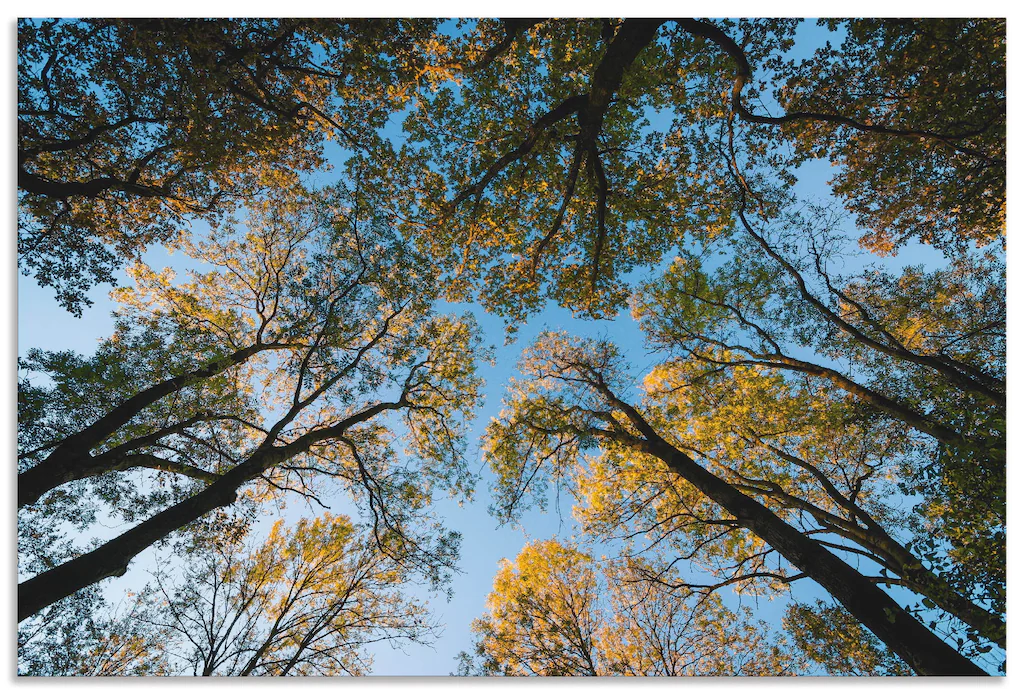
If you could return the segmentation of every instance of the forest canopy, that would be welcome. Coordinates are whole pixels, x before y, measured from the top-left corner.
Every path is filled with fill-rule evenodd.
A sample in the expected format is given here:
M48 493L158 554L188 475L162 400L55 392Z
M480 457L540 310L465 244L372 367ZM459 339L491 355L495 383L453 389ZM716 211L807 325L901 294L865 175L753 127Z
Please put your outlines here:
M1006 26L1002 19L515 19L43 19L18 21L18 264L24 278L83 326L109 305L115 326L88 354L35 343L18 355L18 472L19 675L359 675L371 672L374 644L453 644L449 669L463 675L984 675L1004 672L1006 648ZM491 526L521 528L520 546L475 583L494 588L472 608L476 620L442 626L429 596L451 596L466 559L488 551L488 528L465 522L451 504L489 507ZM533 529L545 508L568 514L558 538ZM784 606L774 617L749 608L762 595ZM110 301L94 307L95 288L110 289ZM492 359L513 347L520 361Z

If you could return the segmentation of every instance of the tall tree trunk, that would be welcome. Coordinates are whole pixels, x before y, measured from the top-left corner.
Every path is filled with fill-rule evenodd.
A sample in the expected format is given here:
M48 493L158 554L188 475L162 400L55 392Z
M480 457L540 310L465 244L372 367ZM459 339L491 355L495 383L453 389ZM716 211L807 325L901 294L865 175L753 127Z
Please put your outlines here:
M785 522L764 506L696 463L691 457L677 449L659 435L634 407L618 399L603 383L598 388L612 406L621 411L644 437L616 436L616 440L658 457L672 470L730 513L800 570L821 585L855 617L920 675L987 675L984 671L947 644L897 604L890 596L844 561Z
M150 405L196 381L214 376L244 362L257 353L283 347L275 344L257 344L236 351L221 358L213 360L193 371L168 379L144 389L126 400L95 422L82 430L69 436L54 449L42 462L18 475L18 508L33 503L46 493L70 481L100 474L116 468L116 460L112 460L107 468L97 467L90 451Z
M96 549L24 581L18 587L18 621L23 620L53 603L105 578L123 575L134 557L153 544L217 508L230 505L235 501L237 492L242 485L260 474L267 466L277 462L272 454L281 449L270 449L266 453L255 456L225 474L221 478L199 493L160 512Z
M850 499L845 497L818 468L804 460L768 444L768 449L781 458L811 473L824 488L831 499L851 514L849 518L841 517L785 492L781 488L764 491L766 495L778 500L788 507L808 512L832 531L861 546L901 578L904 586L933 601L943 610L975 629L983 636L1005 649L1005 621L998 615L978 605L952 586L942 575L925 568L921 560L904 545L894 538L868 513Z
M335 439L352 427L371 419L381 413L406 407L408 403L404 395L396 402L383 402L367 407L332 426L309 432L284 446L263 445L246 460L225 473L201 492L168 508L93 550L20 583L18 587L18 621L23 620L53 603L105 578L123 575L132 559L148 547L213 510L233 503L240 487L270 468L305 452L319 442Z

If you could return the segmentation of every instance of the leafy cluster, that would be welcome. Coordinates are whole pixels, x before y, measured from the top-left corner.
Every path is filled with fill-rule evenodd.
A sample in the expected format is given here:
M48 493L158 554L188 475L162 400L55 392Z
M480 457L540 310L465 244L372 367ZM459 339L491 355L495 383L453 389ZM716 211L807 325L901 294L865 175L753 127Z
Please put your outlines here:
M766 624L751 621L748 608L735 612L726 608L715 595L695 599L640 580L642 568L627 560L599 562L575 547L551 540L529 543L513 561L503 561L487 601L488 614L471 625L476 639L475 655L461 654L461 674L522 676L527 675L554 676L674 676L775 675L792 674L800 664L766 629Z

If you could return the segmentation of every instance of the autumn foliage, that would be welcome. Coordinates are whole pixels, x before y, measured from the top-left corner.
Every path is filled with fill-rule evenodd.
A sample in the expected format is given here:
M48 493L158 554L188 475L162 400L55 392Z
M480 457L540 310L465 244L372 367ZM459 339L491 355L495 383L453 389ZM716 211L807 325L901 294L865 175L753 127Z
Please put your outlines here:
M572 537L533 541L499 566L460 674L567 675L998 674L1006 665L1006 25L1002 19L604 19L46 19L18 21L18 267L75 316L88 318L93 288L113 286L114 329L87 355L35 344L18 356L19 671L28 674L365 675L371 642L429 643L438 626L408 585L448 591L464 538L437 509L441 497L469 503L482 476L496 522L528 525L536 507L572 507ZM490 362L489 341L514 342L523 327L534 335L517 365L498 364L508 382L500 409L486 410L479 367ZM149 585L113 606L104 587L147 561L161 562ZM355 514L292 519L259 536L263 516L336 500ZM786 616L770 626L741 603L744 597L787 601ZM554 305L589 323L579 336L545 323ZM488 311L505 323L503 335L483 335L476 318ZM484 469L466 459L479 413Z

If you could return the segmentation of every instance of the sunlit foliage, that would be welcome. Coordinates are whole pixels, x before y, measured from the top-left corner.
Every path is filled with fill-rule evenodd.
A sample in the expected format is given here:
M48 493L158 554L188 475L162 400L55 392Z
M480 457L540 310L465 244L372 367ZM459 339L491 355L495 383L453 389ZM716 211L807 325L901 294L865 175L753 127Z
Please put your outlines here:
M468 422L481 401L481 336L471 315L444 315L438 301L474 301L505 320L506 339L553 302L591 320L630 312L651 353L625 355L610 342L546 332L527 351L483 443L494 480L491 510L503 522L520 522L556 488L571 492L581 545L537 541L499 569L466 674L772 674L811 670L840 674L976 674L1004 667L1006 590L1006 23L1000 19L732 20L617 18L432 20L182 19L43 19L18 22L18 266L80 316L91 288L127 272L128 285L115 290L115 328L90 355L32 347L19 357L19 669L32 674L364 674L366 639L430 640L421 607L401 598L401 584L417 579L442 589L455 569L460 539L433 510L438 494L469 500L477 477L464 459ZM770 644L750 613L725 609L723 591L783 599L813 580L836 601L791 604L785 622L792 644ZM340 493L355 501L364 525L325 515L241 544L261 512L295 498L318 504ZM157 587L127 609L110 610L99 589L153 546L169 561ZM605 541L623 551L610 561L588 549ZM162 270L161 250L180 253Z
M140 622L160 628L168 637L157 651L183 674L239 676L366 675L373 662L364 647L378 641L429 643L436 635L436 628L423 606L401 595L401 586L411 578L400 564L379 549L369 534L354 527L346 517L325 514L313 520L303 519L289 528L279 520L261 545L247 549L238 542L224 546L211 542L194 550L180 580L160 574L157 585L140 598L147 612Z
M998 602L978 592L978 580L967 589L943 564L916 552L904 533L912 525L896 484L914 447L904 432L853 403L811 383L785 380L780 373L749 366L708 370L701 361L670 363L655 369L647 381L648 396L637 407L624 400L626 362L609 343L573 339L561 333L543 334L521 364L527 378L514 383L501 418L490 425L488 455L498 479L497 492L506 503L497 509L505 518L518 518L532 498L545 496L547 483L566 483L579 501L576 512L587 532L666 552L671 559L707 573L708 579L679 581L673 587L708 594L731 585L744 592L776 594L808 576L839 596L853 583L899 585L918 593L926 610L938 607L953 618L961 649L974 656L992 650L989 644L975 651L964 636L1005 645L1005 628ZM836 553L858 563L860 572L839 580L820 563ZM646 578L658 581L661 569L656 565ZM896 607L894 603L884 609L894 620Z
M73 590L123 570L138 551L241 497L256 502L273 499L288 489L313 499L324 490L348 491L371 513L376 541L413 562L433 581L443 581L452 568L459 537L438 527L428 511L435 491L466 496L474 481L462 457L464 423L476 401L480 381L474 372L479 340L472 319L432 314L430 269L377 219L362 220L356 207L328 194L253 202L247 224L216 227L207 241L189 241L188 252L212 268L192 270L185 282L140 264L133 270L137 285L119 292L125 320L97 358L113 361L112 370L123 369L114 358L124 340L134 341L141 330L155 336L145 349L131 349L128 362L160 362L166 348L174 355L145 379L120 379L107 383L69 358L40 355L29 366L51 367L56 387L24 389L38 403L27 407L23 430L32 439L19 480L20 503L29 515L75 514L81 498L66 493L65 484L98 483L116 512L149 517L119 539L30 579L21 590L53 579L28 615ZM141 480L125 482L122 471L152 470L189 480L146 502L164 510L153 516L132 502L132 494L148 493L153 487ZM96 381L110 394L101 407L86 392ZM404 433L407 456L399 456L393 444ZM104 492L111 485L128 490L129 494Z
M153 243L174 243L193 219L212 220L247 200L258 186L290 186L299 174L325 166L325 142L332 140L370 151L378 145L377 129L403 104L430 59L422 45L432 36L433 20L163 19L97 19L93 20L24 20L19 22L18 107L19 262L43 285L54 287L60 304L77 313L88 300L84 292L96 282L110 282L116 269Z
M784 621L788 632L793 635L796 647L810 661L824 666L827 674L873 676L890 675L905 676L913 672L879 644L877 640L843 609L819 600L812 604L791 603Z
M784 639L765 630L767 625L751 622L749 608L736 613L724 607L717 597L674 592L643 580L632 560L598 561L571 545L547 539L528 544L513 561L502 562L487 600L488 614L472 623L477 645L473 655L462 654L461 674L572 676L627 675L631 676L742 675L790 675L799 664L787 651Z

